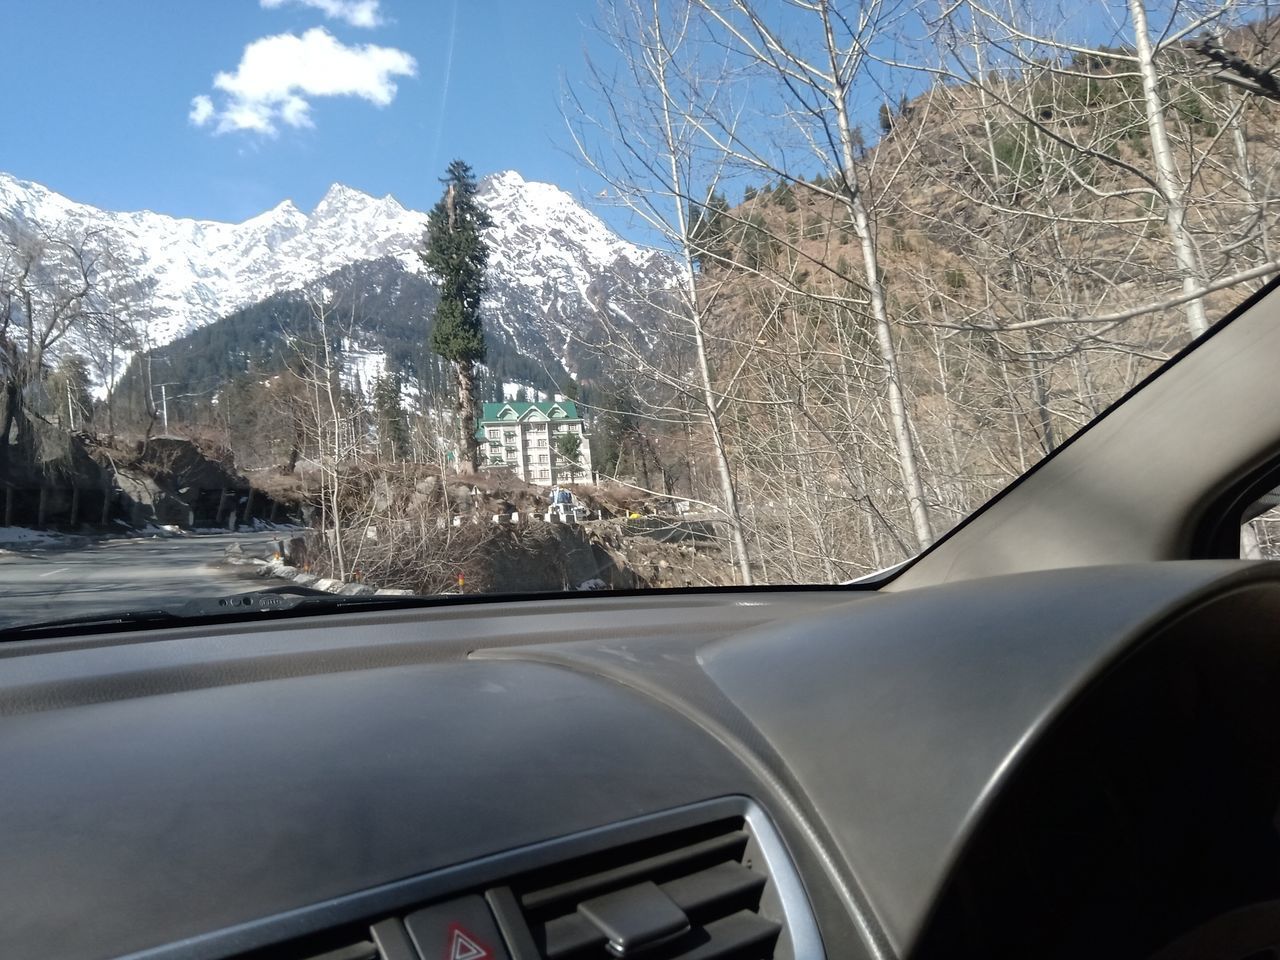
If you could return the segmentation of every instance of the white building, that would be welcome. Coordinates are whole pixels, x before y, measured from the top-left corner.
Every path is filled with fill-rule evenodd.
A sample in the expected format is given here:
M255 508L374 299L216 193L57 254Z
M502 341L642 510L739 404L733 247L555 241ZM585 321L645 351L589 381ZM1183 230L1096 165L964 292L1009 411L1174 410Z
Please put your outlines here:
M508 402L483 404L477 437L481 441L481 466L492 468L505 467L530 484L592 483L592 466L589 440L582 417L573 401L564 400L553 402ZM576 445L576 453L568 454Z

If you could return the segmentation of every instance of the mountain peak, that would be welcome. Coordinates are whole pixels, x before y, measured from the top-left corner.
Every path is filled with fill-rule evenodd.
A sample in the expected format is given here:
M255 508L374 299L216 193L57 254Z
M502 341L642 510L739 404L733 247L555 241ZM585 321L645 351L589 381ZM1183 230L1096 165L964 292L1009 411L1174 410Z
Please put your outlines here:
M328 189L321 200L311 213L315 216L324 213L342 211L346 210L353 206L362 206L372 201L371 197L360 191L340 183L335 182Z
M262 217L281 218L292 217L301 212L292 199L287 198L268 211L261 215Z
M493 173L481 179L479 186L482 190L487 187L498 188L519 188L529 183L516 170L505 170Z
M253 229L268 228L277 242L284 237L295 234L305 226L307 218L298 208L291 199L286 199L274 207L243 222L240 226Z
M381 198L377 202L382 212L390 216L397 216L405 214L406 210L392 194L388 193Z

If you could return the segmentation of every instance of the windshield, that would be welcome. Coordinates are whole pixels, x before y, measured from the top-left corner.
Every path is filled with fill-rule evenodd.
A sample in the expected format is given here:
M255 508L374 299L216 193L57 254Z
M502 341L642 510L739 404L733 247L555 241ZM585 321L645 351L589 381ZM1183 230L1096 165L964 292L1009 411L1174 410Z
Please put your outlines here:
M32 95L10 97L0 190L0 625L140 608L283 585L350 593L487 594L848 582L916 555L1069 437L1277 273L1278 22L1269 5L1100 0L1071 4L697 0L483 4L456 0L245 0L214 4L82 3L9 4L7 75ZM1275 531L1261 518L1247 548L1270 551Z

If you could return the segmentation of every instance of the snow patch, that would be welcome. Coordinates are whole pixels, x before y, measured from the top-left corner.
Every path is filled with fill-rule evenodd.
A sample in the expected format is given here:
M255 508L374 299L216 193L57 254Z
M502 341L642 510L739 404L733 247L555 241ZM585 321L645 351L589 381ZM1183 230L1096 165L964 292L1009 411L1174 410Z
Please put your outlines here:
M519 392L523 391L528 402L545 402L550 399L550 394L531 385L518 382L504 382L502 388L504 401L515 401Z
M344 338L341 344L342 361L340 379L345 388L354 391L358 386L366 400L370 398L375 382L387 375L387 355L379 350L360 347L354 342Z
M59 545L65 542L66 538L58 534L28 528L12 526L0 526L0 548L7 547L30 547Z

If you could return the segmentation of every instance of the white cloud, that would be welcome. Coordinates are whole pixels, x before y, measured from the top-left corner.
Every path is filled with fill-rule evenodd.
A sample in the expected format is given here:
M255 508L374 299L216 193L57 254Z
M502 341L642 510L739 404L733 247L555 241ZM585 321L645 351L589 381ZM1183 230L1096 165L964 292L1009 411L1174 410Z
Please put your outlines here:
M211 98L206 95L198 95L192 99L189 115L190 122L196 126L202 126L209 122L215 111Z
M279 8L291 3L308 7L322 12L326 17L344 21L352 26L363 28L373 28L379 26L383 21L379 10L380 0L260 0L260 4L263 8L272 9Z
M190 122L199 127L214 125L215 132L242 131L275 134L280 123L292 127L312 127L311 100L318 97L357 97L378 106L390 105L398 90L394 77L416 76L417 64L412 56L398 49L373 45L344 45L319 26L300 35L282 34L260 38L247 45L234 72L220 72L213 78L214 96L201 94L192 100L189 115Z

